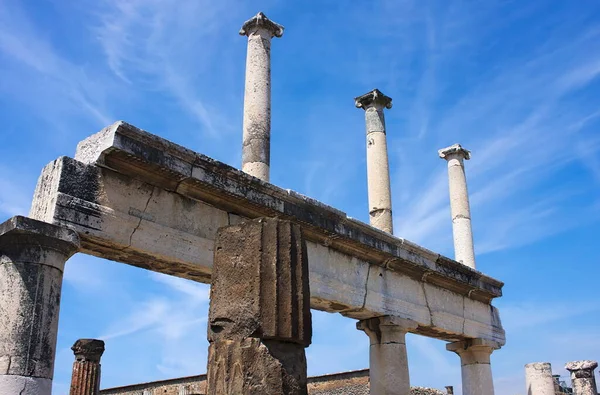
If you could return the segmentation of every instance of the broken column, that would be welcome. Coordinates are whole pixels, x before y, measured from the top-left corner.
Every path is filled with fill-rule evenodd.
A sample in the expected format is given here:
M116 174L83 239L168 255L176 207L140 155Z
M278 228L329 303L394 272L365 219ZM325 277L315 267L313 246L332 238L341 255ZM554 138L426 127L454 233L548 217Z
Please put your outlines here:
M447 160L448 168L451 213L453 226L453 234L455 253L455 260L474 269L475 269L475 259L468 192L464 166L464 160L470 160L470 152L458 144L456 144L438 151L440 157Z
M243 123L242 170L247 173L264 181L269 182L270 164L271 99L271 65L270 54L271 38L283 36L284 27L268 19L263 13L259 11L257 15L244 23L239 33L248 37Z
M75 361L73 365L71 384L70 391L70 395L98 395L101 377L101 369L100 360L105 348L104 341L93 339L78 339L71 348L75 356Z
M391 109L393 100L376 89L355 99L356 107L364 109L365 113L367 140L367 171L370 224L374 227L389 233L393 234L393 224L390 179L385 126L384 108Z
M76 233L65 228L18 216L0 224L0 394L47 395L51 394L63 273L65 262L79 249L79 239Z
M208 395L243 394L307 394L307 385L305 348L309 346L312 334L306 245L299 226L290 222L272 218L262 218L219 229L216 239L210 296L209 322Z
M597 395L597 388L594 374L594 370L598 365L597 361L585 360L577 361L570 362L565 365L565 369L569 371L570 373L574 395Z
M542 362L538 363L530 363L525 365L526 391L526 395L555 395L555 386L550 363Z
M368 335L370 342L369 364L370 386L370 393L376 395L380 394L395 395L410 395L410 383L407 353L405 339L406 333L417 328L417 324L410 320L388 316L383 316L359 321L356 328L363 331Z
M446 345L447 350L454 352L459 355L461 362L462 395L494 395L494 388L490 360L490 356L494 350L501 347L495 342L483 339L471 339L452 343Z
M446 392L447 395L454 395L454 391L453 386L445 386Z

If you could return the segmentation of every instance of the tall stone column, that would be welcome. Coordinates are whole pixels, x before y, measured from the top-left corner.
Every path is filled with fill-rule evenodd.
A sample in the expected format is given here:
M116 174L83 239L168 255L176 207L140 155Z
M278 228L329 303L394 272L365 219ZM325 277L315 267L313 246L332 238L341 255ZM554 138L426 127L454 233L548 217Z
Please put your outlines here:
M359 321L356 328L363 331L368 335L370 342L369 367L370 371L370 393L376 395L382 394L391 395L410 395L410 383L407 352L405 338L407 332L416 329L417 325L412 321L396 317L384 316Z
M467 185L464 167L464 160L470 160L470 152L459 145L460 144L456 144L438 151L440 157L447 160L448 168L450 200L453 229L453 235L455 251L455 260L474 269L475 269L475 257L471 221L471 217Z
M308 269L306 246L299 226L290 222L272 218L262 218L219 229L216 239L210 296L208 339L210 343L208 361L208 395L245 394L253 395L266 394L300 395L307 394L307 378L305 349L310 344L312 334Z
M550 363L543 362L539 363L530 363L525 365L526 391L526 395L555 395L555 385Z
M483 339L472 339L468 340L451 343L446 346L447 350L454 352L459 355L461 361L462 395L494 395L494 388L490 360L491 353L500 346L497 343Z
M51 391L56 347L60 300L64 263L79 249L79 239L76 233L65 228L18 216L0 224L0 394L41 395L50 395Z
M387 148L384 108L391 109L393 100L376 89L355 99L356 107L365 109L365 113L367 140L367 171L370 224L374 227L389 233L393 234L393 226L391 192L388 155Z
M567 363L565 367L570 373L574 395L598 395L594 373L594 370L598 365L597 361L585 360L575 361Z
M75 357L75 361L73 365L72 377L70 391L70 395L98 395L101 377L101 369L100 360L105 348L104 341L93 339L78 339L72 347Z
M264 181L269 182L270 164L271 99L271 63L270 54L271 38L283 36L284 27L268 19L263 13L259 12L258 14L243 24L239 34L248 37L243 123L242 170L247 173Z

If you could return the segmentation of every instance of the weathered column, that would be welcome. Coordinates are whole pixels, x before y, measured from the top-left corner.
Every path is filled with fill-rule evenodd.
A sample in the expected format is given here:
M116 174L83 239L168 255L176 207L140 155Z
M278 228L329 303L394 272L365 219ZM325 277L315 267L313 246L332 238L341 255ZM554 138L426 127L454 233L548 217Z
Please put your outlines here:
M219 229L215 242L215 248L210 299L209 318L208 395L241 394L277 394L294 395L307 394L307 387L305 347L310 344L312 335L307 255L306 246L299 226L290 222L272 218L262 218Z
M268 19L263 13L259 11L257 15L244 23L239 33L248 37L248 41L244 103L243 126L242 169L243 171L264 181L269 181L270 165L271 98L271 72L270 49L272 37L279 37L283 35L284 27Z
M367 170L370 223L372 226L389 233L393 234L393 224L390 179L385 126L384 108L391 109L393 100L376 89L355 99L356 107L365 109L365 113L367 140Z
M72 377L70 391L70 395L98 395L101 377L101 369L100 360L105 348L104 341L93 339L78 339L72 347L75 357L75 361L73 365Z
M453 226L453 234L455 253L455 260L475 269L475 257L471 224L471 217L467 185L464 167L464 160L470 160L470 152L459 145L460 144L456 144L438 151L440 157L448 161L448 170L451 213Z
M41 395L49 395L51 391L56 347L60 300L64 263L79 249L79 239L76 233L65 228L18 216L0 224L0 394Z
M597 361L585 360L577 361L570 362L565 365L565 369L569 371L570 373L574 395L597 395L597 388L594 374L594 370L598 365Z
M538 363L530 363L525 365L526 391L526 395L555 395L555 386L550 363L542 362Z
M447 395L454 395L454 391L453 386L445 386L446 392Z
M461 361L462 395L494 395L494 390L490 359L491 353L500 346L497 343L483 339L470 339L470 340L455 342L446 345L447 350L454 352L459 355Z
M410 383L407 353L406 349L405 336L408 331L415 329L417 325L412 321L396 317L384 316L359 321L356 328L363 331L368 335L370 342L369 369L370 379L370 393L376 395L382 394L391 395L410 395Z

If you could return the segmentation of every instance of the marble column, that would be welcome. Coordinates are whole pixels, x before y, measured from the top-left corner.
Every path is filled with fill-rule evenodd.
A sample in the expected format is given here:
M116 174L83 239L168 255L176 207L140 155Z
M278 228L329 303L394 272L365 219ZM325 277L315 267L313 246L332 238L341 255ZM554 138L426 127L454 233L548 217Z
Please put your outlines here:
M597 388L594 373L595 368L599 365L596 361L586 360L582 360L580 361L575 361L567 363L565 367L570 373L574 395L597 395Z
M243 24L239 34L248 37L243 123L242 170L247 173L264 181L269 182L270 166L271 99L271 59L270 54L271 38L283 36L284 27L268 19L263 13L259 12L258 14Z
M446 160L448 165L448 169L450 200L451 212L453 227L453 234L455 253L455 260L474 269L475 269L475 257L471 221L471 216L467 184L464 167L464 160L470 160L470 152L458 144L456 144L438 151L440 157Z
M389 233L393 234L393 223L390 178L387 148L384 109L392 108L392 99L376 89L368 93L355 98L355 106L365 110L367 150L367 171L370 224L374 227Z
M75 361L73 365L70 391L70 395L98 395L101 377L101 369L100 360L105 348L104 341L93 339L78 339L72 347L75 357Z
M410 320L388 316L383 316L359 321L356 328L363 331L368 335L370 342L369 367L370 371L370 394L377 395L383 394L390 395L410 395L410 383L408 361L405 339L406 333L417 328L417 324Z
M526 395L555 395L555 385L550 363L541 362L539 363L530 363L525 365Z
M459 355L461 361L462 395L494 395L494 388L490 361L490 357L493 351L500 346L495 342L483 339L470 339L468 340L451 343L446 345L447 350L454 352Z
M65 263L79 248L79 239L76 233L68 229L23 217L17 215L0 225L0 394L41 395L50 395L53 376L63 272Z

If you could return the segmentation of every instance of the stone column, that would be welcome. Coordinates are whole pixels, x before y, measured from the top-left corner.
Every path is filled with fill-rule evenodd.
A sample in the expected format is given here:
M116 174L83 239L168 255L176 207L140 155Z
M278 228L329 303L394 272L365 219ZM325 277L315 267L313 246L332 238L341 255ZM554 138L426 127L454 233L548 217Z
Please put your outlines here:
M18 216L0 224L0 394L41 395L50 395L51 391L56 347L60 300L64 263L79 249L79 239L76 233L65 228Z
M569 371L570 373L574 395L597 395L597 388L594 374L594 370L598 365L597 361L585 360L577 361L570 362L565 365L565 369Z
M369 366L370 372L370 394L405 395L410 395L410 383L407 353L406 349L405 336L408 331L416 329L417 324L410 320L388 316L383 316L359 321L356 328L363 331L369 336L370 344Z
M78 339L72 347L75 357L75 361L73 365L72 377L70 391L70 395L98 395L101 376L101 369L100 360L105 348L104 341L93 339Z
M390 109L392 105L392 99L386 96L377 89L354 99L356 107L365 109L365 113L367 140L367 169L370 224L374 227L389 233L393 234L393 224L390 179L386 137L385 119L383 112L384 108Z
M446 390L446 394L449 395L454 395L454 391L453 386L446 386L445 388Z
M470 152L459 145L460 144L456 144L438 151L440 157L447 160L448 166L449 185L451 212L453 227L453 235L455 251L455 260L474 269L475 269L475 257L471 224L471 217L467 185L464 167L464 160L470 160Z
M273 394L296 395L307 394L307 378L305 349L310 344L312 333L306 245L299 226L290 222L272 218L262 218L219 229L216 239L210 296L209 318L208 395L245 394Z
M272 37L279 37L283 35L284 27L268 19L263 13L259 12L258 14L243 24L239 34L248 37L248 41L244 103L243 126L242 170L247 173L264 181L269 182L270 164L271 99L271 72L270 49Z
M494 390L490 359L491 353L496 349L500 348L498 344L492 341L481 339L471 339L452 343L446 345L447 350L454 352L460 356L461 360L462 395L494 395Z
M538 363L530 363L525 365L526 391L526 395L555 395L555 385L550 363L542 362Z

